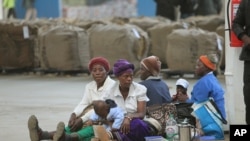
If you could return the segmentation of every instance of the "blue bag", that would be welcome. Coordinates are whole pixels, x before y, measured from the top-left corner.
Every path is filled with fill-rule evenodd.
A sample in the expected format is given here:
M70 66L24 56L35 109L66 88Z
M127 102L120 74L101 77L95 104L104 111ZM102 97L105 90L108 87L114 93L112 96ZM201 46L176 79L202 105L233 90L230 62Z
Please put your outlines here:
M203 131L206 136L212 136L216 139L218 140L222 140L224 139L224 135L223 124L227 124L227 122L223 117L221 113L218 109L216 105L213 100L214 99L210 99L206 101L201 103L194 103L192 107L194 109L192 114L198 119L200 120L200 123Z

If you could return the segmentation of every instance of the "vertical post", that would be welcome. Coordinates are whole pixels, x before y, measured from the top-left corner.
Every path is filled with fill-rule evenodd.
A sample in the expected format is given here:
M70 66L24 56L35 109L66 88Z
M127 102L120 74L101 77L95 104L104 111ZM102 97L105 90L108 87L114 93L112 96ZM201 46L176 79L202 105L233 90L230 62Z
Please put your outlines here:
M239 61L239 55L241 51L241 48L234 48L230 47L229 32L228 30L225 30L225 53L226 67L224 75L225 75L226 85L226 93L225 98L227 114L229 124L245 124L245 105L243 99L243 61ZM225 29L229 29L229 27L227 23L227 19L232 16L231 15L231 9L226 7L225 10L226 17L225 18ZM225 4L227 4L229 0L225 0ZM227 14L227 10L230 10L228 16Z
M0 20L4 19L3 18L3 7L2 2L3 4L2 0L0 0Z

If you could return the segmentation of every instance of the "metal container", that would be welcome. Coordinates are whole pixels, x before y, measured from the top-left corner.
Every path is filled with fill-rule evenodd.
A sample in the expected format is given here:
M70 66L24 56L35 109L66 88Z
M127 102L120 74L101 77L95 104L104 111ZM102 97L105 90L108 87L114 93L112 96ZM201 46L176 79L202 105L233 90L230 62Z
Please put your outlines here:
M178 124L179 137L179 141L192 141L194 139L191 135L191 129L194 128L194 127L187 122L186 121L185 119L181 124Z

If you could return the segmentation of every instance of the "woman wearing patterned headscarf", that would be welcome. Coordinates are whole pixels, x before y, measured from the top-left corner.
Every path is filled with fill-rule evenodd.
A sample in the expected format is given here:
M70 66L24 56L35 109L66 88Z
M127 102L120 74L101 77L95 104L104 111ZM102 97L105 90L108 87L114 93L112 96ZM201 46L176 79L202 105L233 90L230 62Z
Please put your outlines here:
M124 59L120 59L115 62L115 63L113 67L113 72L115 76L118 80L114 86L110 89L110 93L108 93L107 98L112 99L117 103L117 105L123 109L125 114L125 119L124 119L119 132L116 133L116 139L119 141L124 141L122 140L131 141L145 141L144 137L150 135L149 127L148 126L143 120L144 117L146 112L146 103L149 99L146 95L146 91L147 91L146 87L137 83L133 81L133 77L134 65Z
M28 125L30 136L31 141L47 140L62 141L90 141L93 136L94 138L94 132L92 126L85 126L91 114L94 112L93 109L90 110L84 114L82 114L84 109L88 108L91 103L95 100L102 100L104 95L105 95L112 85L116 82L109 77L110 66L109 62L106 58L102 57L96 57L91 59L89 63L89 70L94 80L86 85L84 93L81 101L75 108L69 119L68 126L65 127L64 123L60 121L57 126L57 130L52 132L44 131L39 127L37 118L33 114L28 121Z
M153 105L156 104L169 103L173 100L172 99L169 92L169 88L167 84L163 81L159 75L160 75L161 66L161 62L157 56L150 56L148 57L143 59L140 64L140 77L142 81L142 82L139 83L143 85L147 88L147 95L150 100L147 102L147 106Z

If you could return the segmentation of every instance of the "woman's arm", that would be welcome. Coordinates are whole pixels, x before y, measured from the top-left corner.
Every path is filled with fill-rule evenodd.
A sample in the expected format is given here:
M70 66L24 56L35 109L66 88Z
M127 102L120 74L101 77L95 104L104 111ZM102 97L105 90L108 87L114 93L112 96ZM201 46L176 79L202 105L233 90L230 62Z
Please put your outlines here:
M80 116L83 111L88 105L92 103L92 101L90 97L91 97L89 91L87 90L89 90L88 86L86 86L83 96L81 100L77 106L75 108L73 112L74 113L75 113L77 117Z
M146 101L138 101L137 104L137 112L133 113L130 113L125 116L125 117L133 119L134 118L138 118L143 119L146 113Z

